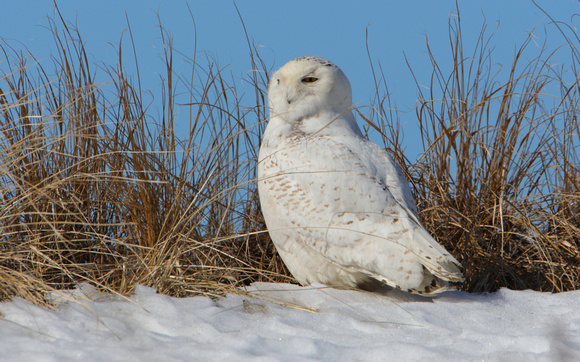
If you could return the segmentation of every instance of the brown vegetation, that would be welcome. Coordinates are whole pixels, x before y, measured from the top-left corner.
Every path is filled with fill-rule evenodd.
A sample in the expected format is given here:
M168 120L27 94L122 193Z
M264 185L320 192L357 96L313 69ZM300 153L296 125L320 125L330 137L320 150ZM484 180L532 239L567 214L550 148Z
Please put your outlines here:
M1 47L5 61L0 66L0 259L0 299L18 296L43 304L46 291L73 287L84 280L110 292L128 294L137 283L154 287L160 292L178 296L203 295L217 296L254 281L288 282L292 280L270 242L259 209L255 185L257 152L266 117L265 92L268 70L253 48L250 55L255 70L247 79L256 91L253 106L241 105L235 89L210 60L203 67L200 60L192 60L189 81L172 72L172 43L167 40L163 111L153 118L140 92L124 71L120 49L118 64L105 68L114 95L95 84L95 71L87 58L79 33L62 22L52 27L57 52L52 75L31 54L24 56L4 42ZM432 57L434 71L429 94L423 94L417 111L425 152L414 165L403 154L396 114L389 110L387 97L379 97L365 118L408 172L425 226L465 265L466 291L493 291L500 287L554 291L576 290L580 285L580 177L577 151L578 143L579 76L574 69L553 69L543 53L524 66L518 52L507 80L493 73L486 39L481 35L475 54L464 58L459 22L450 25L454 70L445 75ZM180 113L181 122L190 122L189 136L182 140L173 132L177 119L176 93L189 92L188 114ZM562 92L555 107L545 107L545 88L556 84Z

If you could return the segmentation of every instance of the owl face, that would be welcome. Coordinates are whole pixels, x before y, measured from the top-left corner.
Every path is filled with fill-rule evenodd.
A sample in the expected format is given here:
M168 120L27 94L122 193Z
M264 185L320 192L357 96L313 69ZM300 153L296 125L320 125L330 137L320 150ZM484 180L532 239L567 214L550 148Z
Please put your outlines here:
M268 89L268 98L271 117L279 117L291 124L296 123L308 118L319 116L323 113L329 113L338 115L348 110L352 103L351 86L345 74L334 64L322 58L316 57L302 57L290 61L272 75Z

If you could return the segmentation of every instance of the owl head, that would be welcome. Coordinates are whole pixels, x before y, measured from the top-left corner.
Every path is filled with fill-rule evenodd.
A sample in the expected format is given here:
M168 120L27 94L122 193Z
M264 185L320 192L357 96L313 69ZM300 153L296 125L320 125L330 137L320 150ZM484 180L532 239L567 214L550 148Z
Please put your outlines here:
M341 69L328 60L313 56L306 56L291 60L282 67L271 76L268 88L268 99L270 110L270 117L279 117L292 125L305 119L318 118L340 117L346 113L351 113L352 97L351 86L349 81Z

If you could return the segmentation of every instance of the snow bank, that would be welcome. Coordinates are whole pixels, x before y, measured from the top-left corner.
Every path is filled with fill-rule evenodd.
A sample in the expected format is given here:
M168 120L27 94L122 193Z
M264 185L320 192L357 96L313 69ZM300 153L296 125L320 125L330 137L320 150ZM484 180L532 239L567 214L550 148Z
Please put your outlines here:
M138 287L134 296L128 299L99 293L87 284L72 292L54 296L59 307L54 311L38 307L20 299L0 304L0 357L4 360L35 361L54 361L83 359L114 361L195 360L402 360L527 360L531 359L562 360L580 356L580 291L555 294L503 289L494 294L474 295L462 292L446 293L436 299L427 299L397 292L379 295L362 292L262 283L256 283L248 289L248 295L231 295L216 301L203 297L179 299L157 294L150 288Z

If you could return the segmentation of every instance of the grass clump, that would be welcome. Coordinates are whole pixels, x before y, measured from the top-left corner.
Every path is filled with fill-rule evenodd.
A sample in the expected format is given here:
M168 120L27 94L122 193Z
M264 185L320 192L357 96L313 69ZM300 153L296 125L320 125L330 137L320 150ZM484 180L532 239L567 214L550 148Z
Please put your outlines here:
M171 41L165 37L166 69L163 93L163 112L157 119L148 114L144 98L125 73L120 48L118 64L100 69L108 78L108 85L98 86L79 33L62 21L60 28L51 23L58 55L52 58L55 73L51 73L31 55L22 55L5 43L1 47L5 57L0 83L0 181L2 192L0 196L0 299L19 295L41 304L46 291L74 287L78 282L88 281L106 290L126 295L137 284L149 285L164 293L180 296L199 294L220 295L226 289L256 280L277 281L290 279L264 233L254 184L256 154L264 116L262 79L257 75L251 79L258 91L254 108L244 108L236 97L235 86L227 84L221 70L209 61L206 69L193 62L190 80L173 75ZM184 89L189 90L186 107L189 111L190 134L183 140L176 136L177 109L176 97Z
M427 44L433 74L427 87L423 87L417 79L419 101L416 112L424 152L415 164L404 157L396 116L386 112L384 97L370 116L380 119L383 125L380 131L400 163L406 165L408 176L414 186L421 218L427 229L463 263L466 276L464 289L474 292L494 291L501 287L559 292L580 288L580 165L577 152L580 145L580 124L577 117L580 110L580 79L575 67L578 61L577 42L564 46L571 51L572 62L569 68L552 66L552 54L546 54L545 45L531 61L523 61L523 55L533 39L531 35L516 52L512 64L506 69L492 62L491 36L486 36L484 25L472 54L465 55L459 12L450 24L451 71L445 73Z
M253 70L246 80L256 92L251 104L243 106L235 85L211 59L190 59L191 73L187 78L173 71L173 44L160 26L165 48L165 68L160 114L153 117L136 81L126 74L120 45L118 63L95 70L88 60L80 34L62 20L52 24L56 50L51 72L31 54L24 55L4 41L0 86L0 300L18 296L42 304L47 291L74 287L85 280L106 291L129 294L137 283L152 286L160 292L176 296L204 295L217 296L254 281L293 281L270 243L260 211L255 184L257 153L266 118L265 103L268 68L250 45ZM396 115L379 86L367 120L381 136L413 184L423 223L464 265L467 278L465 291L493 291L500 287L553 291L578 290L580 275L578 133L579 78L575 69L552 68L543 52L527 64L521 64L525 43L517 54L505 81L493 69L488 43L482 33L473 56L464 57L459 17L450 27L453 70L445 74L432 55L433 74L428 94L421 91L417 115L425 152L416 164L405 158ZM554 107L547 106L545 90L556 85L561 92ZM179 122L189 122L190 133L182 139L174 132L180 107ZM107 84L96 84L97 71L107 77ZM574 43L569 45L577 57Z

